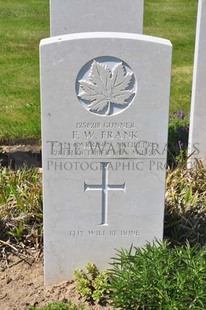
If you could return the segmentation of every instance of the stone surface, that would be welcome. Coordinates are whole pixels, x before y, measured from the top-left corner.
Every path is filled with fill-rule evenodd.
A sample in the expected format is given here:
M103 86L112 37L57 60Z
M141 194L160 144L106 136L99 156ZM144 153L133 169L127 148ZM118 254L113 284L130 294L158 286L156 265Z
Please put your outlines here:
M169 41L152 37L132 34L112 33L84 33L46 39L41 42L41 80L42 128L44 188L44 233L45 255L45 284L52 284L70 278L76 268L83 268L87 262L92 262L102 269L106 268L110 259L115 253L114 249L129 248L132 243L136 246L142 246L148 241L162 238L163 230L165 183L166 147L167 139L172 47Z
M194 61L193 84L192 93L191 112L190 121L189 144L189 153L190 157L189 164L190 165L194 162L195 158L200 159L206 164L206 155L206 30L206 0L199 0L196 36L195 57Z
M79 1L75 0L50 0L50 27L51 36L55 36L65 34L98 31L121 32L142 33L143 25L143 14L144 0L83 0Z

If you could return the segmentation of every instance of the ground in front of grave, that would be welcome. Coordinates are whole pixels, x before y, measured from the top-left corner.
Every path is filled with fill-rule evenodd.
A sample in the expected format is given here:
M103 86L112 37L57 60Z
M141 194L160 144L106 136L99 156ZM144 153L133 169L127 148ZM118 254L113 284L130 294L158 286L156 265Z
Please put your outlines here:
M44 286L43 271L43 255L38 251L29 251L27 254L23 253L18 255L10 254L9 256L3 255L3 257L0 256L0 301L1 309L8 310L28 310L30 306L36 305L39 308L51 302L71 300L73 302L78 305L83 303L85 306L85 310L111 310L111 307L104 307L97 305L92 306L80 299L78 294L75 289L75 282L71 279L58 285L45 288Z

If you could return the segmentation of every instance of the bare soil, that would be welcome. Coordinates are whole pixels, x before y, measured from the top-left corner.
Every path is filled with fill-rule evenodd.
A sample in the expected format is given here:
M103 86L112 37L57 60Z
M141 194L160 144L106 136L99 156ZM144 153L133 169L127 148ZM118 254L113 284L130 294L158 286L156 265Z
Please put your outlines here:
M0 261L0 310L26 310L35 305L39 308L46 305L51 302L59 301L64 302L70 300L77 305L84 304L87 310L110 310L114 309L108 306L92 305L81 299L75 288L75 281L73 280L61 283L58 285L47 287L44 286L43 271L43 254L35 250L19 254L10 253L8 256L5 252Z

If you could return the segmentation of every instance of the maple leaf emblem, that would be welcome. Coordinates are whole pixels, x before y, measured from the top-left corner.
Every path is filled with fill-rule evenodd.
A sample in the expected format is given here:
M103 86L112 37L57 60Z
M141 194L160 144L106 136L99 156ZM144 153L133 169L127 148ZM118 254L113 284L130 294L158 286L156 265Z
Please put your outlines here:
M78 96L83 100L90 102L88 105L88 111L94 111L99 112L105 110L104 114L108 115L112 114L111 107L112 109L112 105L121 106L125 108L125 105L128 105L129 101L134 95L134 90L132 84L134 84L134 73L127 73L125 68L122 62L115 65L114 69L110 69L109 66L98 62L94 60L90 69L88 76L88 80L79 80L80 88L82 91Z

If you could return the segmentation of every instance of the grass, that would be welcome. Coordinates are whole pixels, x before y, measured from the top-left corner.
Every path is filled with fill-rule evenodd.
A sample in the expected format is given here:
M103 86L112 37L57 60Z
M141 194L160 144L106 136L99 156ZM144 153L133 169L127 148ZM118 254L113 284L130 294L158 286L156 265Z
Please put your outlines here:
M40 39L49 36L49 0L0 0L0 26L1 30L0 61L0 112L0 141L3 142L16 139L30 139L28 138L40 139L41 134L40 115L39 71L38 48ZM189 113L190 105L193 59L195 36L195 31L197 8L197 0L145 0L144 33L150 35L162 37L171 40L174 46L173 55L173 72L171 94L171 112L182 109Z
M0 140L7 140L21 138L40 138L40 124L39 81L39 71L38 48L39 42L41 38L49 36L49 20L48 11L49 13L48 1L36 0L11 0L0 0L0 22L1 34L0 57L0 112Z
M201 244L201 246L206 245L206 169L200 162L197 169L186 170L184 165L180 165L174 170L169 170L167 174L166 195L166 202L165 217L164 221L165 227L164 235L172 244L181 245L185 244L188 240L191 245Z
M30 307L29 310L38 310L36 309L45 310L83 310L85 309L84 305L82 305L78 306L69 301L70 302L65 303L59 302L51 303L46 306L40 308L35 306L34 307Z
M194 51L197 10L197 0L145 0L145 16L144 21L145 25L144 30L145 34L147 34L162 37L170 40L173 45L173 56L171 97L170 108L171 112L182 109L188 112L190 111L190 103L192 84L193 61L194 57Z
M18 245L22 243L26 246L38 248L42 247L42 222L43 218L42 209L42 178L37 169L28 170L26 169L15 171L0 166L0 249L2 245L7 245L16 244Z

